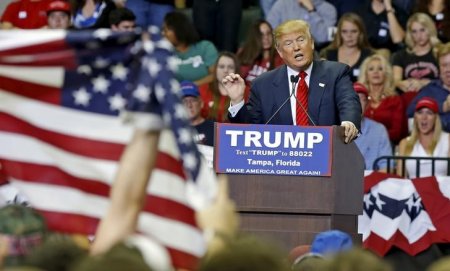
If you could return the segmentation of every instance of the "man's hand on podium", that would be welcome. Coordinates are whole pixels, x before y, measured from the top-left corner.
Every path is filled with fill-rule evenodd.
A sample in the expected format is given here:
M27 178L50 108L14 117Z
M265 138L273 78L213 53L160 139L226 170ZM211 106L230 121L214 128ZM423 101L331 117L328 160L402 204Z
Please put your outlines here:
M342 120L341 125L344 129L344 139L345 143L349 143L353 141L357 136L358 134L358 130L354 124L352 122L348 121L343 121Z

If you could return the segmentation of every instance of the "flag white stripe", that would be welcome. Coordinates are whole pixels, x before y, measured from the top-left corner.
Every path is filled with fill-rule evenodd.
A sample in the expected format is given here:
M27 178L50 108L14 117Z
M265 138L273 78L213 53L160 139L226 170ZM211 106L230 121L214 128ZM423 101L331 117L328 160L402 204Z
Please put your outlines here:
M160 138L164 138L164 140L159 140L158 146L158 150L168 154L173 157L180 157L180 155L177 144L174 134L171 130L166 129L161 131L161 133Z
M426 211L422 210L420 214L412 221L410 220L408 215L405 212L401 214L404 217L399 226L399 229L408 240L409 243L412 244L419 240L423 236L429 231L436 231L436 229L432 223L430 217Z
M0 31L0 50L5 50L17 48L26 46L35 45L48 42L60 40L66 37L66 32L63 30L45 30L16 30Z
M100 219L103 217L106 212L109 202L108 198L85 193L73 188L46 184L31 183L13 179L10 181L28 200L33 207L50 212L58 212L82 215ZM154 237L160 240L162 244L197 256L203 255L204 251L204 244L203 235L200 233L199 229L185 223L144 212L140 216L138 230ZM190 236L190 241L186 243L185 236Z
M40 67L38 70L36 67L18 66L12 66L0 65L0 76L8 77L26 82L38 84L52 87L59 88L63 85L64 75L64 69L60 67Z
M99 181L108 185L112 183L118 165L116 161L110 161L81 156L65 151L41 141L24 135L4 132L0 132L0 157L10 160L37 164L56 167L75 177ZM175 174L156 168L152 173L150 184L147 189L147 193L162 197L184 204L189 205L186 199L186 183L182 178Z
M148 213L142 213L139 219L138 230L150 236L152 236L166 246L200 257L204 255L205 251L205 243L204 238L199 229L172 219L168 219ZM189 242L186 242L186 236L189 236Z
M108 199L103 197L83 192L83 191L69 187L38 183L32 183L11 178L10 180L13 186L17 188L20 193L25 196L32 206L38 209L49 211L75 214L88 216L96 218L101 218L105 213L109 204Z
M441 192L443 195L444 196L450 200L450 176L436 176L436 179L439 185L439 188Z
M58 105L54 105L27 98L22 96L9 93L0 89L0 110L30 123L40 128L57 132L63 134L89 139L115 143L126 144L131 137L132 133L131 127L124 126L119 118L115 116L110 116L85 112L62 107Z
M19 134L3 132L0 132L0 156L6 159L43 165L54 166L59 168L73 176L86 179L106 180L109 185L112 181L117 169L117 162L92 158L75 154L65 151L34 138Z
M372 215L370 227L372 232L376 234L386 240L388 240L395 234L398 229L399 222L401 218L401 216L397 217L394 219L392 219L382 214L377 211L374 211Z
M147 193L160 197L166 198L177 202L182 204L189 205L186 199L186 186L185 182L182 178L175 174L159 169L155 168L152 173L150 179L150 183L147 189Z

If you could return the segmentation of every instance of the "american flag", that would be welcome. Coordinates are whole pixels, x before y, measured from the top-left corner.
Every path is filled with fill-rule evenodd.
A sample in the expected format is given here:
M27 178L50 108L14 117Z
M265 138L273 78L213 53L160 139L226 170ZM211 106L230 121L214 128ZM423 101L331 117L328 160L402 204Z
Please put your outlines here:
M5 182L23 195L32 206L45 215L51 230L70 233L94 234L100 218L105 214L111 184L117 168L117 164L125 145L131 137L133 127L125 126L118 114L123 111L124 118L135 127L158 130L168 126L161 134L156 167L152 174L145 206L139 220L138 231L152 237L166 248L175 267L192 269L205 250L203 235L195 220L195 209L207 205L215 193L215 180L213 172L203 164L192 138L191 130L186 120L186 113L180 101L177 81L173 79L173 71L176 65L168 42L158 38L157 32L153 31L151 40L142 41L137 33L127 33L115 34L106 29L92 31L68 32L62 31L0 31L0 135L0 161Z
M383 256L394 246L413 256L423 251L435 243L448 243L450 239L450 177L428 177L413 179L402 179L394 175L374 172L365 177L365 188L363 215L359 216L358 226L359 232L363 237L363 246Z

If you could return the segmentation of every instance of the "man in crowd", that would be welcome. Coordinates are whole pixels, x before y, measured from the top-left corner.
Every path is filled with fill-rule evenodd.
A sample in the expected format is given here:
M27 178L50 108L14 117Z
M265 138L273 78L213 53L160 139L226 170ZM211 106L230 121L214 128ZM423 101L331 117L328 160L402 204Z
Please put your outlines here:
M430 97L434 99L438 102L439 108L439 113L441 120L443 130L450 133L450 43L446 43L438 47L437 54L439 65L440 78L437 80L431 81L428 85L424 86L410 104L407 109L407 114L409 118L412 118L414 115L416 105L418 101L424 97Z
M71 11L69 3L65 1L61 1L57 0L59 1L54 1L49 3L47 10L47 27L50 29L66 29L70 28L71 24Z
M376 158L383 156L392 156L392 149L386 129L383 125L362 115L361 128L361 134L355 141L356 144L364 158L365 162L365 170L373 170L373 164ZM368 103L368 96L369 96L367 88L363 84L356 82L358 83L354 83L354 88L359 97L362 109L363 113ZM387 162L383 160L378 163L379 171L385 171L387 167Z
M136 17L132 11L126 8L118 8L114 10L109 14L109 22L111 30L114 31L118 32L123 31L134 31L134 30L136 26Z
M214 122L206 119L202 117L200 113L204 103L201 98L198 88L194 83L187 81L181 82L181 87L183 98L183 103L187 109L190 121L192 126L196 129L197 133L195 137L195 142L198 144L202 144L210 146L214 146Z
M340 63L323 60L317 60L313 61L314 43L308 24L301 20L289 20L278 26L274 32L276 49L285 63L278 68L263 74L253 81L248 103L244 107L244 98L245 82L239 75L232 73L224 78L222 82L226 87L230 98L229 118L231 122L261 124L304 125L342 125L345 130L345 142L349 143L357 136L360 129L361 119L361 107L358 97L353 89L349 74L350 70L348 66Z
M275 28L283 22L287 20L300 18L306 21L310 26L312 35L316 44L318 50L329 42L329 30L335 27L337 20L337 15L336 8L328 2L324 0L285 0L283 1L276 1L267 15L267 21Z

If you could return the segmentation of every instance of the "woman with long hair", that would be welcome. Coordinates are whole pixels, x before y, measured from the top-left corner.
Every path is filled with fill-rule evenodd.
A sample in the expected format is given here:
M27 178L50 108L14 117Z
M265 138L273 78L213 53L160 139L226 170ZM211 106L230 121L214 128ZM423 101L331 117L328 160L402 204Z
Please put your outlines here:
M71 4L73 17L73 24L74 28L79 29L87 29L108 28L110 27L109 22L109 14L112 10L117 9L115 3L111 0L70 0Z
M333 40L328 47L321 50L320 57L324 58L328 60L337 61L349 65L351 68L351 78L353 82L357 81L360 71L360 66L364 59L374 53L368 41L364 24L360 16L354 13L345 13L339 20L337 26L337 30Z
M212 82L208 84L204 84L200 86L200 95L204 103L204 106L202 110L202 115L204 118L219 122L227 122L228 109L230 104L230 100L228 96L227 91L222 83L222 79L229 74L238 72L240 68L238 58L234 53L228 52L221 52L214 66L214 76Z
M447 42L450 41L450 0L419 0L421 1L416 1L416 5L413 11L416 12L420 12L428 14L433 20L435 24L438 34L439 39L443 42Z
M419 90L433 79L439 78L439 72L437 60L433 54L433 50L440 42L438 38L435 26L431 18L426 13L415 13L409 18L407 23L405 41L407 48L399 51L394 54L392 59L393 67L393 71L395 86L403 92L403 99L406 107Z
M247 84L250 84L252 80L261 74L269 70L271 70L283 64L281 57L278 54L273 44L272 28L268 22L262 19L259 19L250 27L245 41L242 47L238 50L237 55L241 64L241 74Z
M390 140L394 145L397 144L404 135L403 134L406 130L406 120L404 107L400 97L396 94L392 74L392 68L390 64L384 56L378 54L374 54L366 58L361 65L361 73L358 79L358 81L367 87L369 94L369 99L368 104L364 113L365 116L381 123L385 126L388 132Z
M213 78L214 63L217 59L218 52L215 46L209 41L200 39L199 35L190 19L183 13L174 11L166 14L162 29L162 33L169 42L174 46L178 64L178 68L175 74L176 79L180 81L190 81L199 86L203 84L212 82Z
M424 97L417 102L415 109L413 127L411 135L403 139L399 145L399 156L405 156L428 157L449 157L450 153L449 142L450 138L448 133L442 131L440 119L438 112L438 103L433 99L428 97ZM416 170L416 161L412 160L408 160L405 165L407 176L410 178L432 176L432 171L431 160L422 160L419 165L420 175ZM447 175L447 161L435 161L434 176L443 176ZM397 164L397 173L404 176L402 161Z

